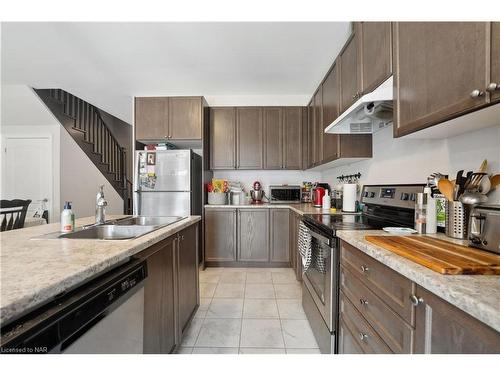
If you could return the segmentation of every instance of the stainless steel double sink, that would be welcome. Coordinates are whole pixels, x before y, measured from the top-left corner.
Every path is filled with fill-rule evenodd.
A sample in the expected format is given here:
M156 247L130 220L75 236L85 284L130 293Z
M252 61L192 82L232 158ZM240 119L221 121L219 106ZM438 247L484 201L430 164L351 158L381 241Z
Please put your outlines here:
M174 216L153 217L141 216L135 216L106 222L107 223L100 225L93 225L81 227L70 233L59 234L54 238L67 239L86 239L109 240L121 240L134 239L159 229L177 222L186 217Z

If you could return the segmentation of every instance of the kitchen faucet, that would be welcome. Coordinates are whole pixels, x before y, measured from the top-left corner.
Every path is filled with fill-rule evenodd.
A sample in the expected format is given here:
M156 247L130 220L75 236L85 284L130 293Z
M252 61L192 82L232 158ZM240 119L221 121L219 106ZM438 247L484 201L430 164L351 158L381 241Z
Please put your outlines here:
M103 190L105 185L101 185L96 197L96 207L95 220L97 225L106 223L105 222L105 207L107 206L107 202L105 199Z

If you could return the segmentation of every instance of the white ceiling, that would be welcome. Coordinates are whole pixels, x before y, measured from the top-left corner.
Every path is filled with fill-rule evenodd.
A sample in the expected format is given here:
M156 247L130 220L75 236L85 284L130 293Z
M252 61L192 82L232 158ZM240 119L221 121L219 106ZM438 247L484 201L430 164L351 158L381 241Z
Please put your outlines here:
M39 88L59 87L75 94L128 122L132 122L132 100L133 96L174 95L204 95L211 105L248 104L275 104L305 105L348 37L350 27L348 22L248 23L109 23L3 23L1 33L2 47L2 84L23 84Z

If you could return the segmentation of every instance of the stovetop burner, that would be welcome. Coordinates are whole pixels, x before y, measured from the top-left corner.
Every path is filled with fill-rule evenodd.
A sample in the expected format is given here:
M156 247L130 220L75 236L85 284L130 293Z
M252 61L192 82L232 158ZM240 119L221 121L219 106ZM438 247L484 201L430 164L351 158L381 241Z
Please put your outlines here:
M329 237L335 237L337 230L358 230L381 229L387 226L413 227L415 198L418 192L423 192L423 185L419 184L411 185L365 185L361 194L361 201L364 206L362 214L314 214L304 215L304 221L307 225L320 231L325 235Z
M380 226L373 222L366 216L359 214L310 214L303 217L305 221L321 230L331 237L335 236L335 232L338 230L359 230L380 229Z

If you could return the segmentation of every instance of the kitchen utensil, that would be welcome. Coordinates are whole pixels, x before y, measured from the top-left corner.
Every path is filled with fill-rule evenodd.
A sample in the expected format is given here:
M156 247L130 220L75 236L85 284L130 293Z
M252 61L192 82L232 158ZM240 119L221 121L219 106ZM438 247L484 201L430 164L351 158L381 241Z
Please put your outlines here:
M491 188L489 189L491 190L495 188L496 188L496 186L500 185L500 174L493 175L495 176L490 177Z
M475 205L487 202L488 198L486 195L476 191L465 191L460 197L459 199L461 203L469 205Z
M446 179L443 178L438 181L438 185L437 185L440 192L450 201L454 201L454 186L452 182Z
M465 190L470 190L468 191L476 190L482 178L487 175L487 174L483 172L479 172L477 173L473 173L471 174L469 182L464 186Z
M480 166L480 167L478 171L480 173L485 173L488 165L486 159L484 159Z
M429 185L432 187L437 188L438 188L438 184L439 180L448 178L447 177L447 176L442 174L438 172L435 172L430 175L427 180Z
M459 172L458 170L456 177L455 184L457 187L456 189L455 200L457 200L459 196L463 193L465 184L465 178L463 175L464 170L460 170Z
M364 236L367 241L408 259L439 273L446 275L453 275L464 274L471 275L496 275L500 274L500 256L465 246L453 244L447 241L425 236Z
M468 221L470 209L471 206L464 204L458 201L447 201L445 205L446 213L445 234L450 237L460 239L467 239L468 229Z
M488 175L484 175L486 176L483 176L479 183L478 187L478 191L483 194L487 194L490 191L491 187L491 183L490 179Z

